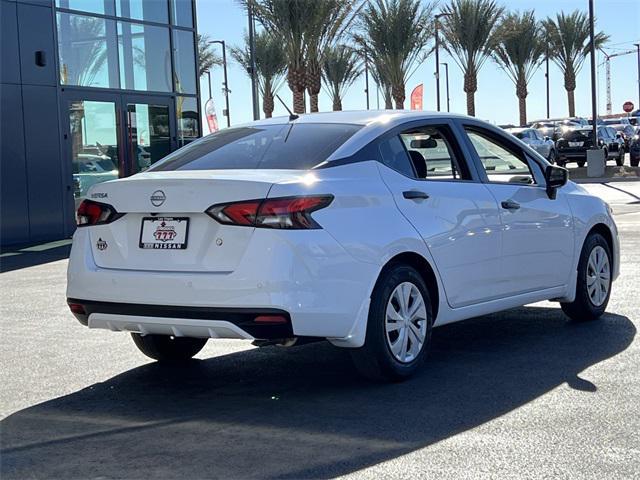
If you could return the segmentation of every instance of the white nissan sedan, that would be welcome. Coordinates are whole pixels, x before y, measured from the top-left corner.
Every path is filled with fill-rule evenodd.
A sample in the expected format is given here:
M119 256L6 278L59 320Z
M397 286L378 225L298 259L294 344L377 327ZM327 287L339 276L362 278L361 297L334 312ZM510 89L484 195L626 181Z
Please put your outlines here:
M257 345L281 344L288 346L321 338L350 351L358 369L368 377L397 381L411 375L425 359L433 327L543 300L559 301L563 311L576 321L597 319L604 313L619 266L619 236L608 205L568 180L566 170L552 164L507 133L484 122L465 116L424 112L364 111L312 114L259 121L211 134L169 155L144 173L92 186L86 200L80 205L68 270L68 306L81 323L89 327L131 332L135 343L143 353L159 361L185 361L199 352L209 338L250 339Z

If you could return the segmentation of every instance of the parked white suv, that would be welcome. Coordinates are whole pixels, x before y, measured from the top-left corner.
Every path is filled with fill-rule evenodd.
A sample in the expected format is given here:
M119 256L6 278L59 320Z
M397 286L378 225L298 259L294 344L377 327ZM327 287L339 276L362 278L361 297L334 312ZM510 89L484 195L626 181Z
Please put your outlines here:
M85 326L132 332L135 343L147 356L164 361L188 360L211 338L235 338L290 345L301 339L326 339L336 346L350 348L357 367L370 378L402 379L414 372L425 358L432 327L542 300L554 299L573 320L593 320L604 313L619 266L618 232L607 205L567 179L567 170L553 165L503 131L470 117L422 112L366 111L315 114L292 119L276 118L219 131L176 151L142 174L93 186L77 213L78 223L69 264L67 298L71 310Z

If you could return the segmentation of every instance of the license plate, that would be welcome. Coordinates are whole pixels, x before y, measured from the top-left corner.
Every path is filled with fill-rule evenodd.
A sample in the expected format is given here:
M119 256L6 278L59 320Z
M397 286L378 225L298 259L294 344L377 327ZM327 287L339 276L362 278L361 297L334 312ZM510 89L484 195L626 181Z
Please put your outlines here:
M572 147L579 147L583 146L583 142L569 142L569 146Z
M143 217L142 222L139 247L145 249L186 249L187 245L187 241L189 220L187 217Z

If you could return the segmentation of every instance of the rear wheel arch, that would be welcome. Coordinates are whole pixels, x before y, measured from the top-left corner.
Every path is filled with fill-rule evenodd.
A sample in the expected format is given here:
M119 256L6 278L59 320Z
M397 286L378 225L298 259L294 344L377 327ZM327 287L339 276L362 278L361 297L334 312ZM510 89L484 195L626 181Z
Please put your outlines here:
M415 252L403 252L391 258L383 267L377 279L379 279L384 271L392 266L400 264L411 266L421 275L427 286L431 298L432 308L432 315L435 322L438 313L440 297L438 283L434 270L430 263L421 255Z

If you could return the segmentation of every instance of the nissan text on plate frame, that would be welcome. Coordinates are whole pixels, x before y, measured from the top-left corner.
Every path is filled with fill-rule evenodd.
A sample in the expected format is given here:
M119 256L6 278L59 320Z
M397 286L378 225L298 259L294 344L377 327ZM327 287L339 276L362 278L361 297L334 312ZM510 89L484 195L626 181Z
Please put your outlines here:
M72 312L87 327L130 332L141 352L161 362L184 362L199 352L209 338L249 339L259 346L274 344L288 345L326 339L337 347L348 348L358 370L372 379L399 380L410 376L425 359L433 327L543 300L557 301L566 315L575 321L595 320L604 313L619 266L619 236L608 205L567 179L567 170L554 165L512 135L472 117L440 113L396 111L357 111L314 114L297 118L274 118L223 130L191 143L138 175L91 186L89 199L80 205L68 270L67 300Z

